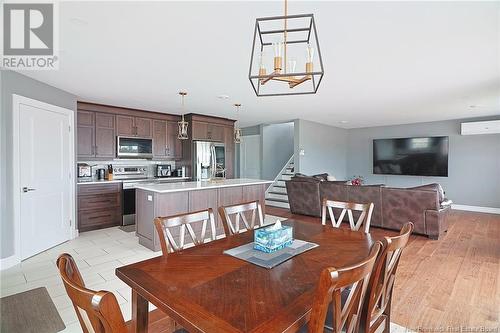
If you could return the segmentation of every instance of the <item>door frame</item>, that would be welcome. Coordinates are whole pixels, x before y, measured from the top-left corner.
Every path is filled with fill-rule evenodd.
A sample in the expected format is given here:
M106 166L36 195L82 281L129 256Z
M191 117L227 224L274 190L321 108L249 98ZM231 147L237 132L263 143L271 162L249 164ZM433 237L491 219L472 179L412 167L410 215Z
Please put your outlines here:
M13 176L13 212L14 234L14 256L16 263L21 263L21 223L20 219L21 203L21 186L20 182L21 178L20 169L20 106L23 104L47 110L48 111L58 113L69 116L70 127L68 132L69 144L69 159L70 171L69 169L70 185L69 197L71 225L68 231L69 239L73 239L77 236L76 221L76 199L75 194L76 188L75 173L74 169L75 161L75 132L74 119L75 115L73 110L60 107L16 94L12 94L13 120L13 156L12 160Z

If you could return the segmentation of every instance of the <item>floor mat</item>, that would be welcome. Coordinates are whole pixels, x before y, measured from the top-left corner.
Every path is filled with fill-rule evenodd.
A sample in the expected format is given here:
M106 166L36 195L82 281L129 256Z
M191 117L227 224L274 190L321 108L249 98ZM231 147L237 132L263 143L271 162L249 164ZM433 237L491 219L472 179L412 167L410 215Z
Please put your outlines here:
M0 299L0 310L1 324L0 331L12 333L53 333L62 331L65 326L56 308L45 287L41 287L24 292L1 298Z

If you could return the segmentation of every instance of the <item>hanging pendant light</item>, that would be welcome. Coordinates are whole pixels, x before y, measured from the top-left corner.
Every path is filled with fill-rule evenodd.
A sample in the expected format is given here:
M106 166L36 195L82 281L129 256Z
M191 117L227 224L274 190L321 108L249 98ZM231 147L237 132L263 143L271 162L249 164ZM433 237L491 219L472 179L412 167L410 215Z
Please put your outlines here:
M249 79L257 96L274 96L308 94L316 93L323 77L324 71L317 31L313 14L288 15L288 1L284 0L284 16L262 17L256 19L250 64ZM268 63L272 63L271 71L266 71L265 60L265 55L273 55L273 58L269 58ZM313 58L316 52L317 57ZM258 61L253 60L258 57Z
M234 124L234 141L236 144L240 144L241 142L241 129L237 126L239 125L238 123L239 113L241 105L242 104L234 104L235 108L236 106L236 120Z
M179 94L181 97L182 117L181 121L178 122L178 139L183 140L187 140L188 138L188 126L189 124L184 118L185 109L184 104L184 99L187 94L187 92L180 91Z

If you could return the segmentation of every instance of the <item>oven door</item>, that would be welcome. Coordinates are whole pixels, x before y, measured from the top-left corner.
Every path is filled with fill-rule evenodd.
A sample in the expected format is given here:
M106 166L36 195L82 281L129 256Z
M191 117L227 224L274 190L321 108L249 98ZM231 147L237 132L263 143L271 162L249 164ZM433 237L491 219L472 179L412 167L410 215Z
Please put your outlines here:
M135 224L136 202L135 198L136 196L136 188L123 188L123 194L122 217L122 225L130 225Z
M152 139L148 138L124 137L118 136L117 141L117 157L122 158L153 158L152 149Z

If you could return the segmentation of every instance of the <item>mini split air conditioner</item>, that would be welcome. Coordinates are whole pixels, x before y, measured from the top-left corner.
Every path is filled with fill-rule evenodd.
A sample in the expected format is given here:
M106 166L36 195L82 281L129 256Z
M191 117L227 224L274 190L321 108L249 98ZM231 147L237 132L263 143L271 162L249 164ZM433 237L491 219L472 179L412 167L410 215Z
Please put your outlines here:
M461 135L469 135L492 134L500 134L500 120L494 120L492 121L487 121L473 122L461 123Z

